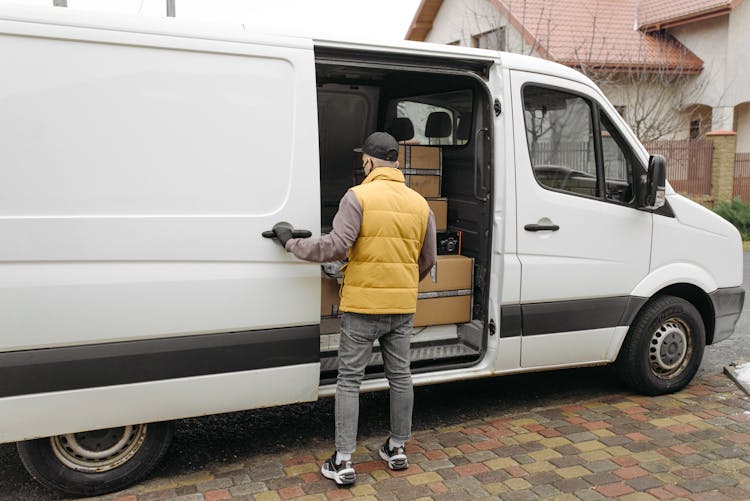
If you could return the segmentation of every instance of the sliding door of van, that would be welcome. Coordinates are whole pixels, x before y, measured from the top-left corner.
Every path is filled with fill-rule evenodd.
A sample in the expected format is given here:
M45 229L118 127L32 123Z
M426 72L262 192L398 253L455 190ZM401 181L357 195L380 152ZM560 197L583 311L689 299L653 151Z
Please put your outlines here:
M518 253L521 264L521 306L523 319L522 366L530 367L603 361L610 356L627 328L622 322L638 300L628 295L648 272L652 226L652 215L635 209L635 181L642 172L642 166L628 143L618 131L610 106L601 106L597 93L586 85L545 75L512 71L514 123L518 132L515 137Z
M319 371L320 266L295 259L262 233L281 220L318 234L320 228L317 117L312 43L307 40L253 37L241 33L187 32L181 24L161 25L148 35L125 23L117 30L28 23L0 21L1 82L0 149L0 276L0 442L317 399Z

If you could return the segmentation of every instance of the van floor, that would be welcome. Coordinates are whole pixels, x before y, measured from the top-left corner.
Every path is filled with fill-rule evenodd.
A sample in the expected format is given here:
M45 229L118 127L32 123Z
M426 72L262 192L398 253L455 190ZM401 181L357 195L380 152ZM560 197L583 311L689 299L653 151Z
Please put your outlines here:
M413 332L410 351L411 366L413 370L428 367L441 366L447 364L453 365L474 362L481 356L481 348L473 343L471 339L460 335L459 326L455 324L447 325L420 327L416 327ZM320 343L321 383L335 381L338 364L338 344L341 335L337 332L321 334ZM378 341L374 342L372 353L365 372L365 379L383 377L383 360ZM322 319L321 332L330 332L331 325L335 325L336 319Z

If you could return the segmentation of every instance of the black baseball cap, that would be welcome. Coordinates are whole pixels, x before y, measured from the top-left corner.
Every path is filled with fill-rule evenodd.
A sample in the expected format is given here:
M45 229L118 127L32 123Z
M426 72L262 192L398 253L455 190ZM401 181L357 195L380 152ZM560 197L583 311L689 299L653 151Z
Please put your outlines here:
M359 148L355 148L354 151L367 154L372 157L391 162L398 160L399 148L398 143L394 137L387 133L383 132L375 132L368 136L365 140L363 145Z

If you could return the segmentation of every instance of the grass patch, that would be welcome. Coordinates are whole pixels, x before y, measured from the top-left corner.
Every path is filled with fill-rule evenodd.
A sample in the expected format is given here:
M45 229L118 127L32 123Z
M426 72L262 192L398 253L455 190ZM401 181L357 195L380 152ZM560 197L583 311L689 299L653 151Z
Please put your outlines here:
M722 201L715 204L714 209L716 213L730 222L738 229L742 237L743 241L750 241L750 204L745 203L738 198L734 198L731 202Z

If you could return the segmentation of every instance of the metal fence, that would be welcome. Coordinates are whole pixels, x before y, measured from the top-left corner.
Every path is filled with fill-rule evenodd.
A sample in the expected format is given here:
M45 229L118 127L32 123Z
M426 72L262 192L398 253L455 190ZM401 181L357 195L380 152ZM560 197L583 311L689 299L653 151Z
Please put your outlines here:
M589 143L585 142L574 142L572 141L555 143L543 142L535 142L531 147L531 154L533 165L537 166L550 165L564 166L576 170L596 176L596 166L593 149L589 149Z
M709 195L711 188L711 171L713 144L710 140L670 140L646 142L645 145L650 154L662 154L667 160L667 178L674 189L681 193L694 196ZM564 142L554 145L540 141L532 147L532 159L535 166L551 164L562 165L596 176L594 156L589 144L584 142ZM604 152L607 179L626 179L626 166L625 161L618 149L610 153L609 149ZM744 181L747 185L747 195L750 200L750 160L743 172Z
M735 160L733 187L733 198L737 197L741 198L744 202L750 203L750 153L736 153Z
M660 154L666 158L667 174L667 179L676 191L684 194L698 196L711 194L711 183L713 143L709 140L670 140L668 141L652 141L643 144L650 154Z

